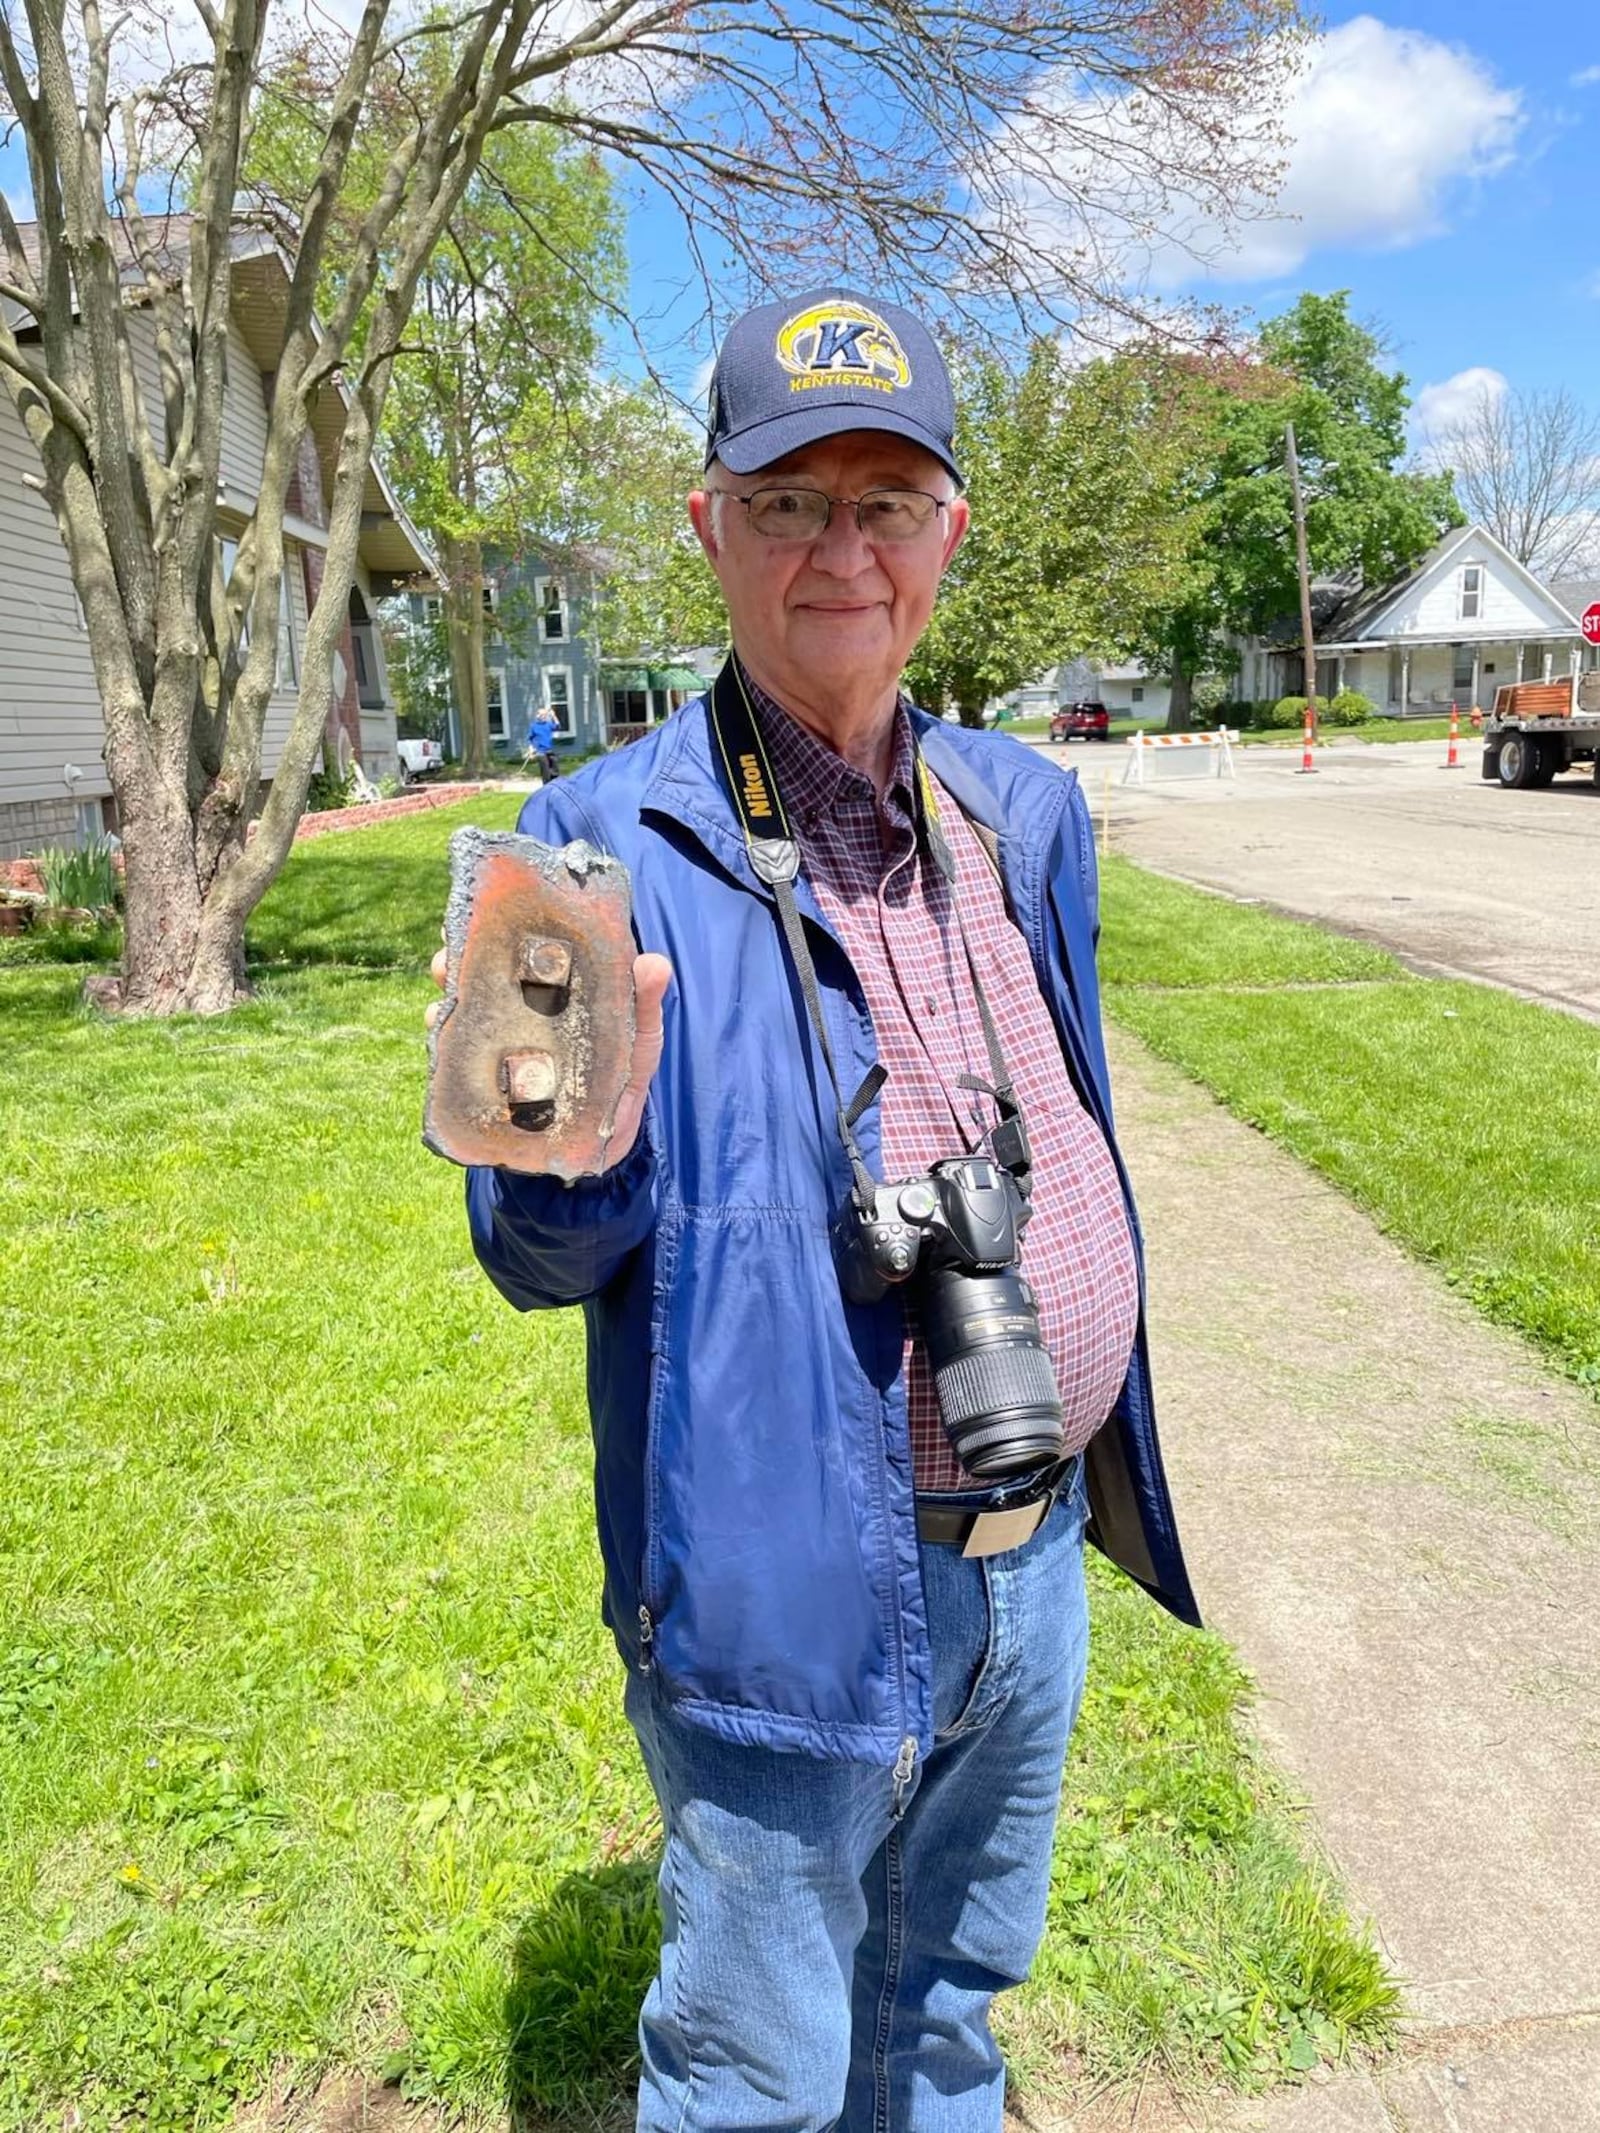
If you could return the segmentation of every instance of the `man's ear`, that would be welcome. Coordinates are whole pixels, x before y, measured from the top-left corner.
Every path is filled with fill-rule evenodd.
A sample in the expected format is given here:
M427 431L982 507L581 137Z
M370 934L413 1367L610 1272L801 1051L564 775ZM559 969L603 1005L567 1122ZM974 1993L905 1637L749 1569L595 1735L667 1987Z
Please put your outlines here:
M946 537L941 566L941 572L952 561L966 535L970 525L970 506L966 497L962 496L951 500L947 510Z
M707 489L695 489L688 494L687 503L690 520L707 557L714 565L718 552L715 529L713 496Z

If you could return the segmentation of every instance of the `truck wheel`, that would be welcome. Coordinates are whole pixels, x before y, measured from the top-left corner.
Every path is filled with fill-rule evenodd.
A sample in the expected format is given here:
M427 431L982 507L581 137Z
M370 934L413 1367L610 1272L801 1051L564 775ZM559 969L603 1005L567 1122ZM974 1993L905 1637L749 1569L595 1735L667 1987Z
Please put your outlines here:
M1514 732L1502 736L1498 756L1498 773L1500 784L1509 789L1526 789L1534 783L1538 754L1536 744L1523 734Z
M1565 766L1565 759L1559 743L1536 741L1534 745L1534 768L1530 783L1537 788L1548 787L1557 775Z

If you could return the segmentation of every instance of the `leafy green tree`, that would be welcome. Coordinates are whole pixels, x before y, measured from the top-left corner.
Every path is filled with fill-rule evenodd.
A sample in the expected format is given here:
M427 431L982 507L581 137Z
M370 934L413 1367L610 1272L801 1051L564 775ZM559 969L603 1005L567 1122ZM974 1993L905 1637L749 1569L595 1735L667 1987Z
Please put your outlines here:
M1196 403L1210 414L1191 432L1201 445L1185 480L1193 539L1189 592L1168 611L1152 611L1150 625L1126 646L1172 677L1171 726L1189 725L1195 677L1234 663L1233 639L1274 629L1297 613L1298 593L1292 495L1285 454L1286 425L1293 422L1305 495L1309 564L1315 576L1358 574L1368 584L1380 584L1412 565L1461 515L1448 476L1405 470L1407 378L1385 367L1380 340L1348 314L1348 292L1303 295L1288 312L1262 325L1255 344L1240 361L1194 371Z
M965 724L978 724L985 705L1073 653L1109 653L1140 633L1151 614L1179 599L1187 588L1190 546L1179 482L1194 454L1192 405L1183 377L1157 351L1139 348L1073 368L1055 341L1038 341L1015 373L992 356L968 353L957 359L957 457L967 481L973 520L907 674L912 690L929 709L956 708Z

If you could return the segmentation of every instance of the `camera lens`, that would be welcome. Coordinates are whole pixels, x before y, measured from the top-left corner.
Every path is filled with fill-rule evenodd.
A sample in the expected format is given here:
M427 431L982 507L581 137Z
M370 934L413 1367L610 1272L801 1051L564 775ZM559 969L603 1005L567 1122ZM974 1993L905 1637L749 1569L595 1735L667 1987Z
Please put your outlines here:
M919 1300L924 1336L943 1422L960 1463L979 1479L1000 1479L1039 1468L1062 1457L1063 1414L1053 1366L1042 1341L1037 1305L1030 1285L1015 1266L984 1275L943 1266L929 1269L921 1283Z

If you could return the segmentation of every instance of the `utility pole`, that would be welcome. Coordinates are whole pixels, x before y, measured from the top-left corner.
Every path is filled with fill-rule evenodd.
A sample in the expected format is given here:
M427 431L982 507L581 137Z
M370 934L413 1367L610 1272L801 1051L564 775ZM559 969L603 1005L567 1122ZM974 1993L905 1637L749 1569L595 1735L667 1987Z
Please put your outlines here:
M1315 652L1303 498L1293 423L1286 425L1287 461L1292 487L1305 673L1305 692L1312 737L1316 736L1318 725Z

